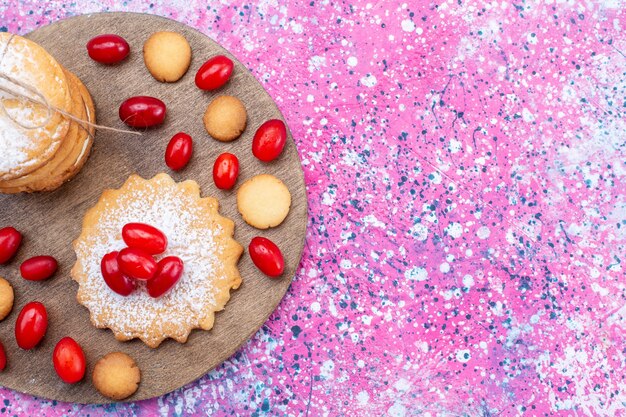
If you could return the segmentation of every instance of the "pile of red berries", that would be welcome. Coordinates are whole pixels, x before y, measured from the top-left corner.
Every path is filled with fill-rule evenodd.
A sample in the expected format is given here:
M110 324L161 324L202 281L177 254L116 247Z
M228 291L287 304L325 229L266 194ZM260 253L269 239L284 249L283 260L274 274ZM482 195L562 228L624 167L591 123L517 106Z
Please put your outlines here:
M127 223L122 230L122 237L127 247L119 251L114 251L107 254L101 259L101 271L106 284L115 292L123 296L128 296L136 289L137 281L145 281L148 294L154 298L158 298L171 289L182 276L184 265L182 260L175 256L167 256L157 262L154 257L165 252L168 243L165 234L158 229L150 225L142 223Z

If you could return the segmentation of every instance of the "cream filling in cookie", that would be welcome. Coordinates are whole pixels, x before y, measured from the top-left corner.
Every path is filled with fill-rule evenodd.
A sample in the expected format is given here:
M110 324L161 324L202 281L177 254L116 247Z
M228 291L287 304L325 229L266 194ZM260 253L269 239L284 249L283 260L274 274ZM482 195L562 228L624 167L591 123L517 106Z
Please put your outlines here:
M84 156L87 149L90 144L91 140L91 135L88 134L88 136L86 139L80 154L76 160L74 164L74 166L76 166L80 164L83 157Z
M193 328L211 329L215 312L222 309L230 297L229 290L239 286L241 279L235 267L243 248L232 238L234 223L217 213L217 200L210 198L200 199L198 185L191 180L176 184L167 174L159 174L151 180L145 180L137 176L131 176L120 190L106 190L99 202L85 216L82 235L73 243L78 258L71 275L79 284L77 299L90 311L92 322L98 327L111 329L119 340L127 340L138 337L151 347L157 347L167 336L184 343ZM126 246L121 236L122 226L132 222L147 223L159 229L167 236L168 244L166 252L158 256L157 260L167 256L177 256L185 262L183 276L170 291L159 298L150 298L143 283L139 281L136 291L126 297L117 294L107 286L101 274L100 263L103 256L112 251L119 251Z
M87 137L83 145L81 152L75 162L73 166L76 166L80 164L85 153L87 149L90 145L92 140L92 135L88 130L87 132ZM91 112L89 108L85 102L84 107L87 115L87 119L88 121L92 121L92 117ZM85 127L82 128L85 129Z

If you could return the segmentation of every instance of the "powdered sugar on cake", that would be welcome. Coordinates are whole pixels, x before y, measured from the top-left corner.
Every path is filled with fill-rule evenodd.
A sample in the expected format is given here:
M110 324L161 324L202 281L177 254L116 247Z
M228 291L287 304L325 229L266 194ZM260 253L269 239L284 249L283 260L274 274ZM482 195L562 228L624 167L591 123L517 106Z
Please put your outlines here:
M96 326L112 328L118 338L127 339L140 336L148 345L154 333L184 341L192 328L200 327L199 322L223 307L215 302L228 278L220 259L226 249L223 238L224 230L218 222L206 220L211 214L198 197L185 192L170 179L168 183L146 181L141 187L132 187L121 192L114 201L109 200L101 201L95 208L101 208L96 223L74 243L78 261L77 265L82 265L83 276L72 273L80 284L79 295L80 300L89 310ZM108 287L101 276L100 263L103 256L112 251L120 250L126 246L121 237L121 232L124 225L132 222L142 222L157 227L167 236L168 246L165 253L158 256L156 260L172 255L180 257L184 263L184 272L180 280L168 293L157 299L151 298L147 293L144 283L139 283L138 289L126 297L117 294Z

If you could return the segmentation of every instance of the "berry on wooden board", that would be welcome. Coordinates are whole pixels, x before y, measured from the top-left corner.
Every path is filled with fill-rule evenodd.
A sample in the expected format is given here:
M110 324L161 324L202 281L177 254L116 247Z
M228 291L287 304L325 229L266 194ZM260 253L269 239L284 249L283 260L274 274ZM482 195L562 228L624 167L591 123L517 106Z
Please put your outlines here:
M51 256L36 256L26 260L21 264L20 269L21 276L25 279L31 281L39 281L48 279L58 270L58 264L55 258Z
M87 44L88 55L94 60L100 63L109 65L118 63L123 60L129 55L130 49L129 45L125 39L115 34L104 34L92 38Z
M0 371L2 371L6 368L7 362L6 352L5 351L4 346L1 341L0 344Z
M174 171L178 171L184 168L188 163L191 158L193 151L193 140L187 133L179 132L172 137L166 149L165 156L165 161L167 166Z
M214 164L213 171L213 177L215 184L219 189L226 190L232 189L237 180L239 172L239 163L238 159L234 154L228 153L223 153L218 156Z
M14 257L18 250L22 241L22 237L21 233L12 227L5 227L0 230L0 265L4 264L8 262Z
M285 123L278 119L273 119L267 121L260 126L255 133L252 143L252 151L255 157L264 162L269 162L279 157L283 150L286 143L287 135Z
M206 90L210 91L218 89L227 83L232 73L234 66L233 62L227 57L222 55L218 55L206 61L199 69L195 77L195 85L202 90Z
M135 128L144 128L153 127L162 124L165 118L166 112L166 105L160 100L156 98L148 96L137 96L126 99L120 106L119 111L119 116L122 121L129 126Z
M48 320L47 311L44 305L39 302L30 302L23 307L16 321L15 328L15 335L18 346L23 349L28 350L33 348L39 344L45 335L48 327Z
M70 384L76 383L83 379L86 369L86 360L85 355L80 345L75 340L70 337L63 337L57 344L53 352L53 364L56 372L63 382Z
M252 239L249 245L249 254L254 264L265 274L271 277L279 277L284 271L284 260L281 252L277 245L267 238L257 236Z

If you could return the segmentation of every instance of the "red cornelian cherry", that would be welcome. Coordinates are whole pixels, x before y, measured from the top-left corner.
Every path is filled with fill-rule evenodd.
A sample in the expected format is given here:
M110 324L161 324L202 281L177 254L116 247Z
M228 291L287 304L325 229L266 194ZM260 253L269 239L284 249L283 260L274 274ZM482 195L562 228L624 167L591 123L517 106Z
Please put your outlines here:
M118 251L113 251L104 256L101 261L101 272L105 282L110 289L123 296L128 296L136 289L136 281L125 275L120 271L117 259Z
M282 152L286 143L287 135L286 128L284 122L278 119L273 119L265 122L257 129L252 142L252 151L255 157L264 162L269 162L277 158Z
M193 140L187 133L179 132L172 137L166 149L165 158L166 165L171 169L175 171L183 169L188 163L191 158L193 151Z
M41 281L50 278L56 271L58 267L58 264L55 258L51 256L36 256L26 260L21 264L20 269L21 276L25 279L31 281Z
M119 116L122 121L130 127L139 128L146 128L159 125L164 121L166 113L166 105L160 100L156 98L148 96L135 96L126 100L120 105L119 112Z
M120 271L129 277L139 280L149 280L155 277L158 268L157 263L151 255L143 249L135 248L123 248L118 254L117 259Z
M8 262L14 257L18 250L22 241L22 237L21 233L12 227L5 227L0 230L0 265L4 264Z
M104 64L114 64L123 60L128 56L130 49L129 45L124 38L114 34L104 34L92 38L87 44L87 50L90 57L97 62Z
M125 243L131 248L139 248L152 255L160 254L166 251L167 245L167 239L164 233L155 227L144 223L129 223L124 225L122 231L122 237Z
M64 337L56 345L52 355L54 368L56 372L63 382L70 384L76 383L83 379L86 369L86 360L85 355L80 345L75 340L70 337Z
M278 277L284 272L284 261L283 256L277 245L267 238L257 236L252 239L249 245L249 254L254 264L265 274L271 277Z
M199 69L195 77L195 85L202 90L215 90L221 87L227 83L232 73L234 66L233 62L228 57L221 55L217 55L206 61Z
M239 162L237 157L230 153L223 153L218 156L214 164L213 171L213 177L215 184L219 189L228 190L234 187L237 180L239 172Z
M169 291L178 281L182 275L184 267L183 261L179 258L175 256L169 256L162 259L158 264L158 270L156 275L154 278L147 282L147 290L149 295L154 298L157 298Z
M7 363L7 359L5 350L3 345L1 341L0 344L0 371L3 371L6 367Z
M16 321L15 328L15 335L18 346L23 349L28 350L33 348L38 345L45 335L48 327L48 318L46 309L42 303L38 302L30 302L23 307Z

